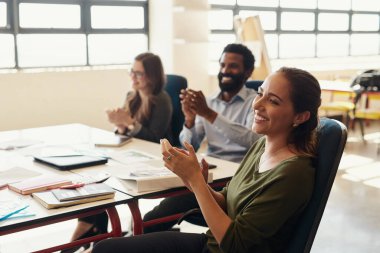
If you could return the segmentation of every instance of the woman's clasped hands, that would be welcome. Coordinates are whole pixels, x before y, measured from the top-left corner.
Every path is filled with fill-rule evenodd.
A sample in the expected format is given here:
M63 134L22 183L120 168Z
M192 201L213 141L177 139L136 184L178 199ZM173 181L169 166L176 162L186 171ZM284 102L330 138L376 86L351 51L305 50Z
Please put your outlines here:
M165 139L162 139L161 142L162 152L164 164L165 166L179 177L180 177L183 182L188 189L192 192L192 186L195 182L199 182L199 180L204 180L207 184L208 176L208 169L209 165L203 158L200 163L199 163L194 149L192 145L186 142L184 143L186 150L171 146L169 142Z

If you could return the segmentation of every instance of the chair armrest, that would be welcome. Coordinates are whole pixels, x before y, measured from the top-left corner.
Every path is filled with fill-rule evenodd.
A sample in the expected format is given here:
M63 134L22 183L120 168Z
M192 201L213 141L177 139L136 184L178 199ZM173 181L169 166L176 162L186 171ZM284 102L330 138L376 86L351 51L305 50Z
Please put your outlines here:
M201 210L198 208L193 208L195 209L191 209L184 213L178 220L177 224L180 225L181 222L190 216L197 215L201 214Z

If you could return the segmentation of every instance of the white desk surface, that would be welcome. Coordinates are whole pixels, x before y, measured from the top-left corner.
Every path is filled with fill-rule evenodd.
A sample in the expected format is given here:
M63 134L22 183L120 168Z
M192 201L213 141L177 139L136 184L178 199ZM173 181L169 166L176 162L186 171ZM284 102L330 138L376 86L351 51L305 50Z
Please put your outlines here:
M0 151L0 170L5 170L13 167L18 166L37 171L44 174L59 174L63 176L74 176L73 173L83 175L90 175L94 173L103 173L107 171L107 167L112 166L116 161L109 160L108 164L67 171L60 171L44 165L36 163L30 155L35 154L36 150L44 149L46 146L67 145L86 148L94 148L93 137L96 135L113 135L113 133L79 124L68 124L66 125L53 126L12 131L0 132L0 142L18 139L31 139L41 141L41 143L28 147L11 151ZM24 218L7 220L0 223L0 231L13 224L35 221L73 212L87 209L91 207L111 204L126 203L131 197L121 193L117 193L114 199L100 201L56 209L47 210L29 196L25 196L13 192L3 188L0 192L0 198L12 197L20 197L28 201L35 212L37 216ZM126 150L130 149L137 150L154 155L161 158L161 150L159 144L137 139L133 139L131 142L119 148L95 148L95 149L106 153L118 150ZM238 168L239 164L210 157L205 157L207 162L217 165L217 168L212 170L214 181L232 177ZM147 193L137 193L123 185L122 180L111 178L107 182L116 189L124 193L139 197Z
M162 158L161 152L161 148L159 144L139 139L133 138L132 141L119 148L108 148L108 152L116 151L129 150L135 150L152 155L158 157ZM212 164L217 165L217 168L211 170L213 174L213 180L216 181L232 177L235 173L240 164L232 162L211 157L205 156L206 161ZM115 178L111 178L106 182L114 188L120 191L128 194L132 196L140 197L154 192L137 192L132 189L120 179ZM81 175L88 175L100 173L107 171L107 167L112 166L116 161L109 160L108 164L100 166L96 166L72 170L72 172L77 173ZM153 191L158 193L160 191ZM162 189L163 191L168 189Z

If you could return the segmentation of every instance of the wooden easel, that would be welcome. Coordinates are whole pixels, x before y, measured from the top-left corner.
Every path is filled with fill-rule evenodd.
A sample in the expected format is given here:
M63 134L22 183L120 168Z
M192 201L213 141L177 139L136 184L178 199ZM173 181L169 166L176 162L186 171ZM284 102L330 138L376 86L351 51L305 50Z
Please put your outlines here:
M234 20L235 31L238 41L246 45L250 48L251 46L258 45L259 49L253 50L251 49L255 55L256 59L261 59L255 63L255 69L250 79L257 80L264 80L271 72L271 67L266 45L264 38L264 34L259 17L260 16L253 16L242 19L237 15Z

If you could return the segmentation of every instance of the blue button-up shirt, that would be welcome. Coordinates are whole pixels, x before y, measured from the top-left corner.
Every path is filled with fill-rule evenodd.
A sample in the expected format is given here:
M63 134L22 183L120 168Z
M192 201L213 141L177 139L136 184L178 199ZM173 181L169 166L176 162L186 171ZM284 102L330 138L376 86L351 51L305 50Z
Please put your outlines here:
M221 100L221 92L219 91L206 99L209 107L218 113L218 115L213 124L209 123L206 119L197 115L195 121L195 125L189 130L185 125L180 135L180 139L182 146L185 140L192 144L196 151L205 137L208 145L207 150L207 155L226 160L236 162L240 162L250 147L260 136L252 132L251 128L253 121L252 103L254 98L257 94L254 90L244 87L228 102Z

